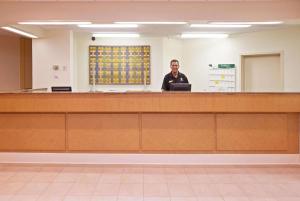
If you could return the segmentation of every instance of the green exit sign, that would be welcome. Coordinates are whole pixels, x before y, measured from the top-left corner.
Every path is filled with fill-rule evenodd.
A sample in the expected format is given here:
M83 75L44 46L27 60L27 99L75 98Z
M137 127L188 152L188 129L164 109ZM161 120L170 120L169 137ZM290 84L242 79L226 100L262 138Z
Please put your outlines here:
M229 68L235 68L235 64L218 64L218 68L228 69Z

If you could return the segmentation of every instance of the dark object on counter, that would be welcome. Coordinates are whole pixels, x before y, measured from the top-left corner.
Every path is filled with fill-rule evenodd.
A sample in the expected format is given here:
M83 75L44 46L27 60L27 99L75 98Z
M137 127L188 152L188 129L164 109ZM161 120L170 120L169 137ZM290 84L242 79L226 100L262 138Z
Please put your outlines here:
M170 83L170 91L191 91L191 84L187 83Z
M72 90L71 86L55 86L51 87L52 92L71 92Z

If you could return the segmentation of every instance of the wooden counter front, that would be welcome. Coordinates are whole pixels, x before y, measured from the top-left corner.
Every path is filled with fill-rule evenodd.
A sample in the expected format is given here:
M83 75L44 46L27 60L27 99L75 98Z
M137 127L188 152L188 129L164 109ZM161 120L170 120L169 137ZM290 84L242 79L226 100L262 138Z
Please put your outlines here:
M93 112L172 112L196 112L200 113L207 112L220 112L239 113L243 112L248 113L267 113L272 112L278 113L282 112L285 113L289 112L294 113L300 113L300 93L181 93L172 92L161 93L157 92L151 93L144 93L139 93L0 93L0 112Z
M299 153L299 128L300 94L287 94L271 93L261 94L239 93L235 94L215 93L36 93L32 94L24 93L0 93L0 151L39 152L87 152L140 153Z

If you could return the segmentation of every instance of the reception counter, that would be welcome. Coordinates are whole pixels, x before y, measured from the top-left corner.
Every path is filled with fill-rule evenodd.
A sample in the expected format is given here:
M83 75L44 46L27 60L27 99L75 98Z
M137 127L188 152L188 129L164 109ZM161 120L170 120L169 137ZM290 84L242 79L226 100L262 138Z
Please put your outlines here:
M101 153L269 153L292 154L299 153L299 130L300 94L296 93L190 93L132 92L130 93L0 93L0 151L5 152L78 152Z

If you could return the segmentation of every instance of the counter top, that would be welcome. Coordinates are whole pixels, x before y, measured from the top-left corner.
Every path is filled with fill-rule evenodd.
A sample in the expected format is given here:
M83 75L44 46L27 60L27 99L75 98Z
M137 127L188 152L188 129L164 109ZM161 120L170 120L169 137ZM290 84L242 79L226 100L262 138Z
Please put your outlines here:
M58 92L44 91L36 90L38 91L32 90L28 90L30 91L24 90L18 90L14 91L0 91L0 95L5 94L135 94L133 93L139 94L143 93L148 94L195 94L224 94L228 95L241 94L300 94L300 92L204 92L206 91L201 92L177 91L161 91L141 90L137 90L117 91L86 91Z
M169 113L176 112L202 113L207 112L231 112L235 113L252 112L266 112L271 113L290 112L295 113L300 112L300 93L218 93L172 92L130 92L125 93L115 92L102 93L94 92L59 92L54 93L0 93L0 112L117 112L155 112L165 112Z

